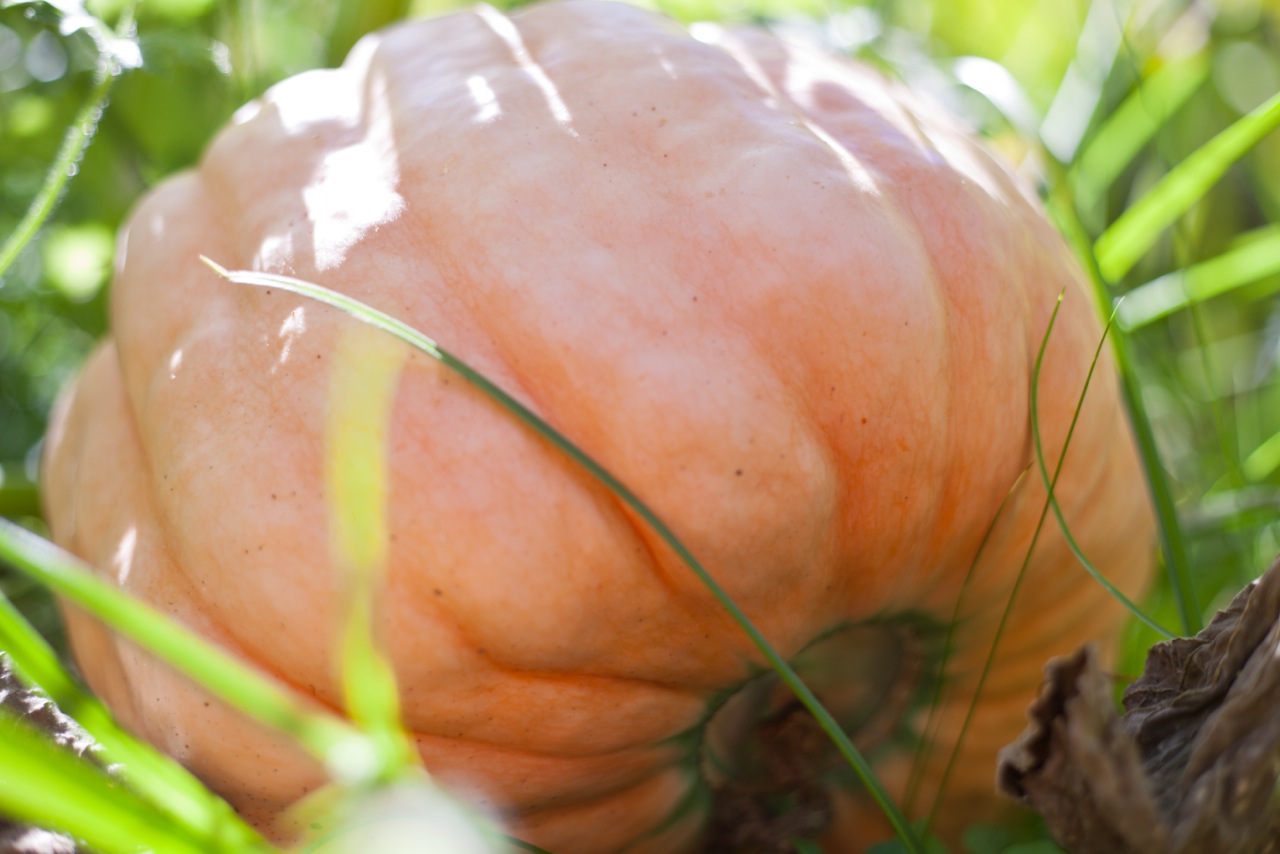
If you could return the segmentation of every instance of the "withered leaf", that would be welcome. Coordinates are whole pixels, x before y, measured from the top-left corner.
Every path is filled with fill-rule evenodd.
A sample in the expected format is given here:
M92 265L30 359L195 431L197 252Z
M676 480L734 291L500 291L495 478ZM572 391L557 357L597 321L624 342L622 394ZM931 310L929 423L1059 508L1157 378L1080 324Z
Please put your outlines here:
M1041 693L1029 710L1030 725L1018 740L1000 753L997 781L1000 790L1039 811L1057 841L1070 851L1093 854L1275 854L1280 851L1280 812L1276 808L1277 781L1280 777L1280 575L1279 560L1256 582L1249 586L1196 637L1158 644L1150 651L1144 674L1125 691L1122 716L1114 705L1112 680L1102 669L1092 646L1048 663Z

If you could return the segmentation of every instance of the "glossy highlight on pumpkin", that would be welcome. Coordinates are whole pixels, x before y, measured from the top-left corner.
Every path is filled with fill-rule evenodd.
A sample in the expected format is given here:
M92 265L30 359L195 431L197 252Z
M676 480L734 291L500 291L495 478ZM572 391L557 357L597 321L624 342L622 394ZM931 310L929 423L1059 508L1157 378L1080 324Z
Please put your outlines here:
M137 208L127 228L113 290L113 331L62 403L48 439L47 506L54 537L132 592L263 667L316 703L338 707L342 577L329 549L325 430L348 317L284 292L223 284L197 258L308 279L355 297L428 333L568 436L651 505L862 739L890 791L904 795L914 750L876 732L864 711L929 656L929 627L949 622L983 536L1031 457L1028 397L1034 359L1060 291L1067 291L1041 370L1039 412L1049 466L1055 465L1101 330L1066 247L1007 168L946 115L865 67L784 44L763 31L680 27L647 11L603 2L542 4L509 18L487 8L394 27L361 41L341 69L306 73L274 87L215 140L198 169L164 183ZM756 743L748 725L707 725L717 709L749 723L782 700L759 677L759 654L695 578L614 495L442 365L415 354L401 366L388 432L387 580L377 619L401 684L403 715L430 772L506 819L512 833L555 852L693 852L707 830L717 777L702 748L728 754ZM124 720L179 758L261 825L324 781L322 771L282 738L258 729L82 615L68 614L73 647L89 681ZM1018 734L1046 657L1113 634L1124 616L1048 525L1041 536L940 814L946 832L1001 810L993 789L995 750ZM1121 590L1136 595L1148 572L1151 519L1113 378L1105 366L1093 379L1056 493L1081 547ZM916 811L928 809L1045 501L1039 483L1023 477L1000 515L962 601ZM834 768L827 850L858 850L885 828ZM900 723L918 734L931 711L906 704Z

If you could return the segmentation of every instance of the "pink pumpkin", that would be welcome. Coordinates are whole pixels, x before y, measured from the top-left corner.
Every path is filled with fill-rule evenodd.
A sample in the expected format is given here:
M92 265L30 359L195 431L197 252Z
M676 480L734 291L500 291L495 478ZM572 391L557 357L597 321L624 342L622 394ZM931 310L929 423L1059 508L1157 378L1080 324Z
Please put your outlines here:
M637 7L565 1L506 16L487 8L397 26L361 41L342 68L292 77L240 112L195 170L167 181L137 207L122 244L113 295L113 330L60 408L48 441L47 512L55 538L130 591L327 707L342 706L334 646L344 601L332 557L323 479L331 374L352 318L290 294L222 283L197 258L305 278L361 299L429 333L574 440L651 504L847 725L890 791L904 801L918 736L930 719L928 670L984 536L1012 487L964 597L911 813L927 812L1045 502L1031 451L1028 398L1034 359L1060 291L1066 298L1045 358L1039 411L1052 470L1101 332L1077 266L1033 199L997 158L938 109L864 66L789 46L763 31L681 27ZM377 619L401 680L404 714L429 771L503 815L512 833L558 853L697 851L714 816L759 790L802 787L830 852L857 850L886 827L762 666L761 654L657 535L588 474L438 362L414 355L400 374L389 423L388 576ZM86 678L120 715L264 827L325 778L287 739L262 729L75 611L68 628ZM1124 612L1077 564L1049 516L943 800L945 833L1000 812L993 788L995 750L1018 734L1047 657L1116 632ZM1109 361L1104 357L1086 400L1057 492L1080 545L1123 591L1136 595L1149 571L1151 517Z

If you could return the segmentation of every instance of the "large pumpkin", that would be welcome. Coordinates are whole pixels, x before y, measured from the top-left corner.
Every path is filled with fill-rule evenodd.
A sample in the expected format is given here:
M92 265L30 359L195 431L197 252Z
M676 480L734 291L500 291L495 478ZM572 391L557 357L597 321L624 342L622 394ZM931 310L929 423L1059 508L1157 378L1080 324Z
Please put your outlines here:
M681 27L632 6L575 2L543 5L509 18L487 8L392 28L362 41L341 69L302 74L275 87L215 140L198 169L164 183L135 210L122 244L113 295L113 330L61 407L48 440L47 512L56 539L138 596L268 670L301 694L340 707L334 636L343 609L329 544L323 477L331 377L354 319L284 292L236 287L217 279L197 258L298 276L355 296L428 332L579 444L654 507L848 726L890 790L904 801L916 748L927 741L913 813L928 809L1045 502L1030 443L1029 392L1035 356L1060 291L1066 296L1044 360L1039 412L1052 469L1101 333L1069 251L1003 164L934 107L864 67L788 46L764 32ZM402 683L404 714L430 771L501 813L512 832L558 853L696 850L711 824L751 814L752 795L828 784L832 800L809 804L832 851L853 850L885 832L848 773L809 734L743 633L656 535L592 477L438 362L414 356L400 375L389 427L389 575L378 618ZM90 683L120 715L263 825L324 778L288 741L249 723L151 658L74 611L67 616L74 650ZM1019 731L1046 657L1115 632L1123 612L1071 556L1048 517L944 798L944 830L993 815L993 755ZM1091 384L1058 491L1082 549L1126 592L1137 593L1147 572L1151 517L1107 357ZM952 617L959 617L937 703L929 673ZM963 597L960 589L1007 494Z

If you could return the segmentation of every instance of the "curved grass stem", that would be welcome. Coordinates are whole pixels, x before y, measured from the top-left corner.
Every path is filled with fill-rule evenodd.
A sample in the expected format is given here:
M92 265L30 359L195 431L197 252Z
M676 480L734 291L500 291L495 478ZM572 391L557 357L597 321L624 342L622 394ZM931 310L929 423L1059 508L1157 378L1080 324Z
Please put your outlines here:
M202 258L216 273L234 283L258 287L276 287L333 306L408 343L447 366L582 467L620 499L632 512L636 513L691 570L745 632L757 649L815 719L859 778L911 854L922 854L925 850L917 834L877 778L868 763L828 711L724 589L669 528L634 492L596 461L531 410L463 361L411 326L351 298L315 284L290 277L247 271L229 271L206 258Z
M1165 470L1130 349L1127 334L1110 335L1117 369L1120 375L1122 391L1141 458L1149 490L1156 513L1162 555L1184 634L1191 637L1204 627L1193 581L1185 536L1178 515L1169 478ZM1062 180L1063 166L1050 158L1046 163L1054 176L1057 192L1049 198L1049 207L1060 229L1074 248L1088 275L1098 307L1105 315L1113 307L1113 299L1101 275L1088 237L1071 200L1064 197L1066 181Z
M1034 363L1030 397L1031 427L1037 466L1047 493L1047 498L1068 546L1086 571L1136 618L1167 640L1177 636L1146 614L1107 579L1101 573L1084 554L1071 532L1054 492L1057 476L1063 466L1069 446L1077 424L1084 397L1083 393L1070 421L1062 452L1052 479L1049 474L1044 455L1038 413L1039 379L1048 340L1047 332ZM1085 391L1089 387L1114 319L1114 312L1106 326L1093 356L1085 381ZM1049 331L1053 327L1061 302L1061 295L1049 321Z

